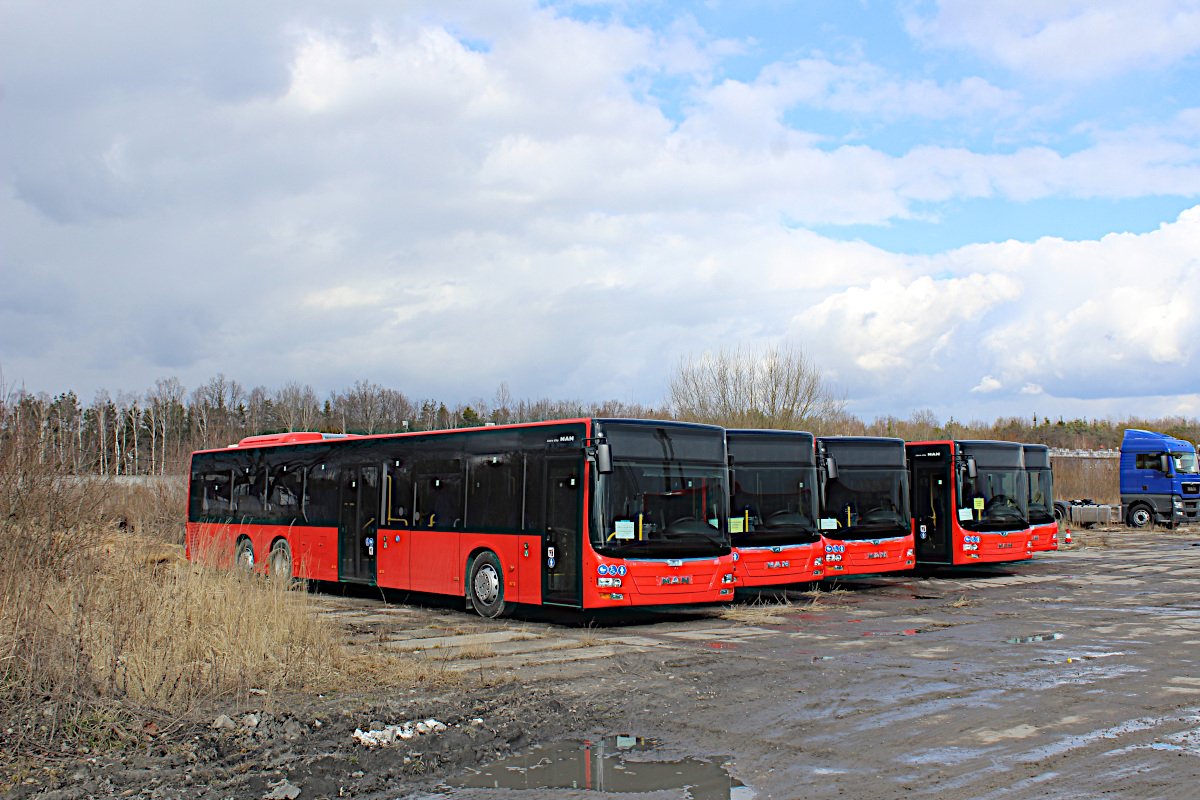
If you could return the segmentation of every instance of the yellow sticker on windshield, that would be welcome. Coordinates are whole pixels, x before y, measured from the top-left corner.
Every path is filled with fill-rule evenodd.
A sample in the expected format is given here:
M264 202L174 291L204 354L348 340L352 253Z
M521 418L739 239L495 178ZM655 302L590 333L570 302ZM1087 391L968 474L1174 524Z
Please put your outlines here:
M974 509L979 510L983 510L985 507L985 498L974 498L973 503Z

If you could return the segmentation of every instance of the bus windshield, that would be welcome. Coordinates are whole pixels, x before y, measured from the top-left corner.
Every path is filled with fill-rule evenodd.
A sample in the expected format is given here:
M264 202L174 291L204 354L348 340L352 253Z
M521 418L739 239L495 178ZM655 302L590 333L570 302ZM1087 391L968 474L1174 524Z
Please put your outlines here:
M1195 452L1171 452L1170 454L1174 464L1174 468L1177 473L1192 474L1197 474L1197 457Z
M726 554L731 551L724 524L727 509L725 471L719 467L673 463L645 463L615 459L612 473L600 477L601 523L593 535L593 549L604 555L626 558L651 557L700 557Z
M1049 468L1028 469L1029 494L1028 505L1028 520L1034 524L1046 524L1054 522L1054 518L1052 483L1052 474Z
M828 538L844 540L873 539L910 535L911 527L908 500L907 470L903 469L841 467L837 478L829 480L826 484L821 519L821 533Z
M1018 530L1028 526L1028 493L1025 469L986 467L979 466L976 479L963 476L959 516L960 525L970 530L984 532L991 531Z
M739 467L734 470L734 488L729 529L733 546L749 547L810 543L820 540L815 524L817 472L815 466L759 467Z

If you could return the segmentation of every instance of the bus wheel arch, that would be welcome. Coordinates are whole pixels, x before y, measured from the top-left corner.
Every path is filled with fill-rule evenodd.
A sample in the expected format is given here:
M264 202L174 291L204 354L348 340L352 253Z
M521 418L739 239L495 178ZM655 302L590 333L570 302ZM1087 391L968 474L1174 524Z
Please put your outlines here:
M1127 522L1130 527L1137 528L1143 528L1149 526L1154 520L1154 515L1152 509L1147 505L1143 503L1135 503L1129 510L1127 517Z
M248 535L243 534L238 536L234 548L234 567L248 572L253 572L256 567L256 561L253 543Z
M277 577L282 580L289 581L293 578L293 560L291 547L286 537L278 536L270 545L267 560L267 572L270 577Z
M505 599L503 569L499 558L492 550L481 549L472 553L467 562L467 595L474 610L481 616L487 618L497 618L505 615L511 605Z

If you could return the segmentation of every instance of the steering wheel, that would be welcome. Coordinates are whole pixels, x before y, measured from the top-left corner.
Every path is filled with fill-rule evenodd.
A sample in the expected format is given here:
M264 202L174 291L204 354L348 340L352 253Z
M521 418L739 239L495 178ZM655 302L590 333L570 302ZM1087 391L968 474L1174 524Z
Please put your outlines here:
M892 521L898 515L892 510L880 508L876 508L867 512L860 517L860 522Z
M1006 495L995 495L992 499L987 502L985 506L985 512L990 510L1000 505L1006 505L1010 506L1015 505L1010 497Z

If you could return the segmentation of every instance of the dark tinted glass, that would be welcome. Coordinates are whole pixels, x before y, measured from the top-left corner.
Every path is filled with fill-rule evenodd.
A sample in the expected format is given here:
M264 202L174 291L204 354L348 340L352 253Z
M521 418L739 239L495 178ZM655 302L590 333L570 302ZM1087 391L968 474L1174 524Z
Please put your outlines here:
M1024 462L1026 468L1050 468L1049 448L1044 446L1032 446L1026 445L1024 448Z
M606 422L602 424L602 432L612 449L614 459L629 459L662 461L668 460L725 464L725 448L724 433L721 429L691 428L681 426Z
M418 457L414 472L414 481L416 488L415 525L438 529L449 529L462 527L463 519L462 487L462 460L457 458Z
M822 438L817 440L823 444L827 453L835 458L839 468L848 466L881 467L906 467L905 444L901 439L888 439L848 438Z
M963 453L974 457L978 467L1012 468L1023 468L1023 447L1018 444L983 442L961 442Z
M309 468L306 480L305 513L308 522L330 525L336 525L340 515L338 472L336 465L332 462L317 464Z
M524 459L519 451L472 457L469 461L466 526L471 528L518 529L521 524L523 477Z
M773 464L815 464L813 438L807 434L788 434L772 435L738 434L727 432L728 451L735 465L752 463Z
M248 467L234 473L233 500L233 509L235 516L248 517L264 517L266 473L265 469L253 467Z

